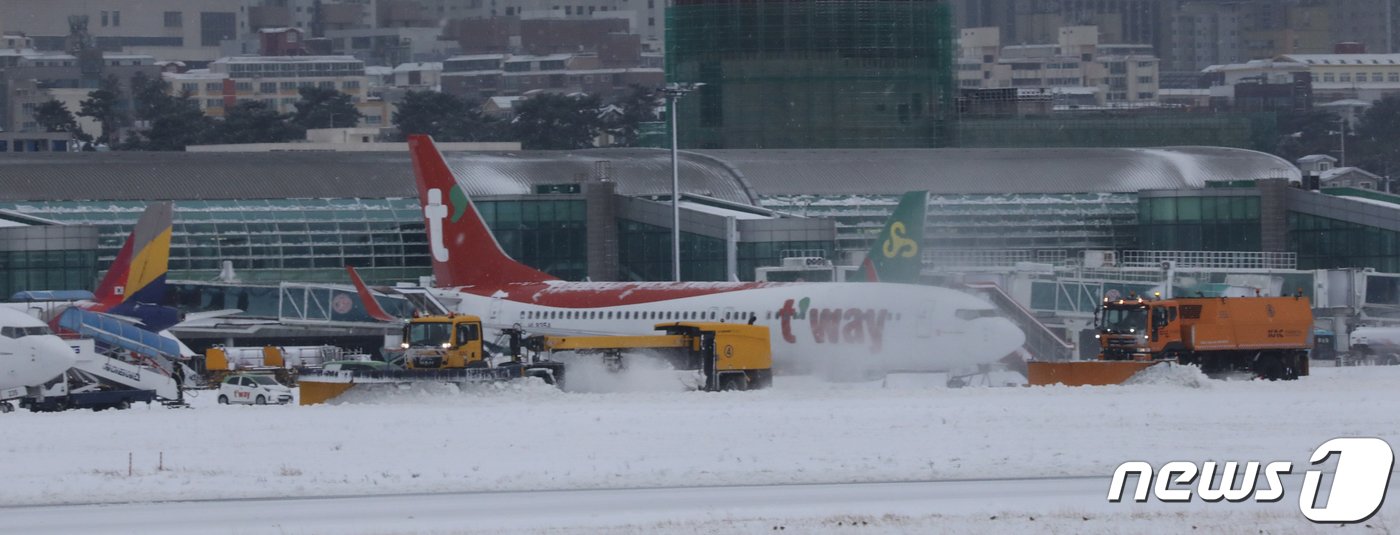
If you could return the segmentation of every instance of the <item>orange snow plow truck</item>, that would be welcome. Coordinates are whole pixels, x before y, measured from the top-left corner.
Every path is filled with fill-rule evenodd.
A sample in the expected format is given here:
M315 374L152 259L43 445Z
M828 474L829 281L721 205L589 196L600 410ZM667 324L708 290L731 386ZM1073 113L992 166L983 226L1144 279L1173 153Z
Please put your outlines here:
M1072 386L1118 384L1145 368L1164 361L1196 365L1209 376L1243 371L1270 380L1292 380L1309 373L1308 353L1311 343L1313 317L1310 302L1306 297L1245 297L1183 298L1156 300L1137 298L1104 301L1096 316L1096 337L1100 345L1099 360L1066 362L1029 362L1028 382L1033 385L1063 384Z

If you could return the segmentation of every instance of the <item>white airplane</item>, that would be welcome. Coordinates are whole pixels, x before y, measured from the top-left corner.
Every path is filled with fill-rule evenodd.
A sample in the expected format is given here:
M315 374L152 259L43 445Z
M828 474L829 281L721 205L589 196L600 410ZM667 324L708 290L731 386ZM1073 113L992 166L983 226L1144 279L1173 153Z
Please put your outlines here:
M73 366L76 360L74 350L50 330L45 323L22 312L6 308L0 308L0 400L26 395L25 387L39 385L57 377ZM5 403L0 410L7 412L11 407Z
M994 306L978 297L952 289L920 285L871 282L843 283L693 282L566 282L512 260L504 253L429 137L414 135L409 142L430 245L439 300L455 304L456 312L479 315L490 329L518 326L542 332L652 334L657 323L688 320L748 322L770 326L776 372L816 371L843 378L897 371L958 371L1001 359L1024 345L1024 333L1010 321L998 315ZM905 239L893 247L886 243L888 254L917 259L917 243Z

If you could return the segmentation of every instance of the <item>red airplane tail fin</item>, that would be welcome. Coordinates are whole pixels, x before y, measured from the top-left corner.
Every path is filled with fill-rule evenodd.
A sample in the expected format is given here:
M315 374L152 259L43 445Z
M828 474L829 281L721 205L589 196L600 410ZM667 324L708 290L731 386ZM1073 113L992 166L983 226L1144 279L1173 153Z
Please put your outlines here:
M510 283L539 282L557 278L515 261L505 253L458 182L430 137L425 135L410 135L408 140L427 231L434 275L439 287L469 286L502 287Z
M345 266L348 272L366 311L373 319L384 322L397 322L399 319L387 313L377 301L370 290L352 266Z

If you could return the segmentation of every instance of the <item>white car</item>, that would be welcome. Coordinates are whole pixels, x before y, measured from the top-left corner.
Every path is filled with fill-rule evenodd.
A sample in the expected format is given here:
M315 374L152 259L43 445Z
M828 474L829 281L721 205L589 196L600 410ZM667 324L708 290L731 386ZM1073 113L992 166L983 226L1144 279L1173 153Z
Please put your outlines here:
M220 384L218 403L223 404L237 403L261 405L272 403L283 404L291 403L293 397L291 389L277 382L273 377L265 375L237 374L228 377Z

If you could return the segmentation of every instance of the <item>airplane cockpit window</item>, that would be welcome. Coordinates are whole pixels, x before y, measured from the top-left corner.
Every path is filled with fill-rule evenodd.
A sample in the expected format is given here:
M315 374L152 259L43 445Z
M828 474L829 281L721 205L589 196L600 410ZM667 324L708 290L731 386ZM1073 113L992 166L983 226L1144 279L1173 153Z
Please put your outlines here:
M0 328L0 335L9 338L21 338L34 335L50 335L54 333L46 326L35 326L31 327L6 327Z

